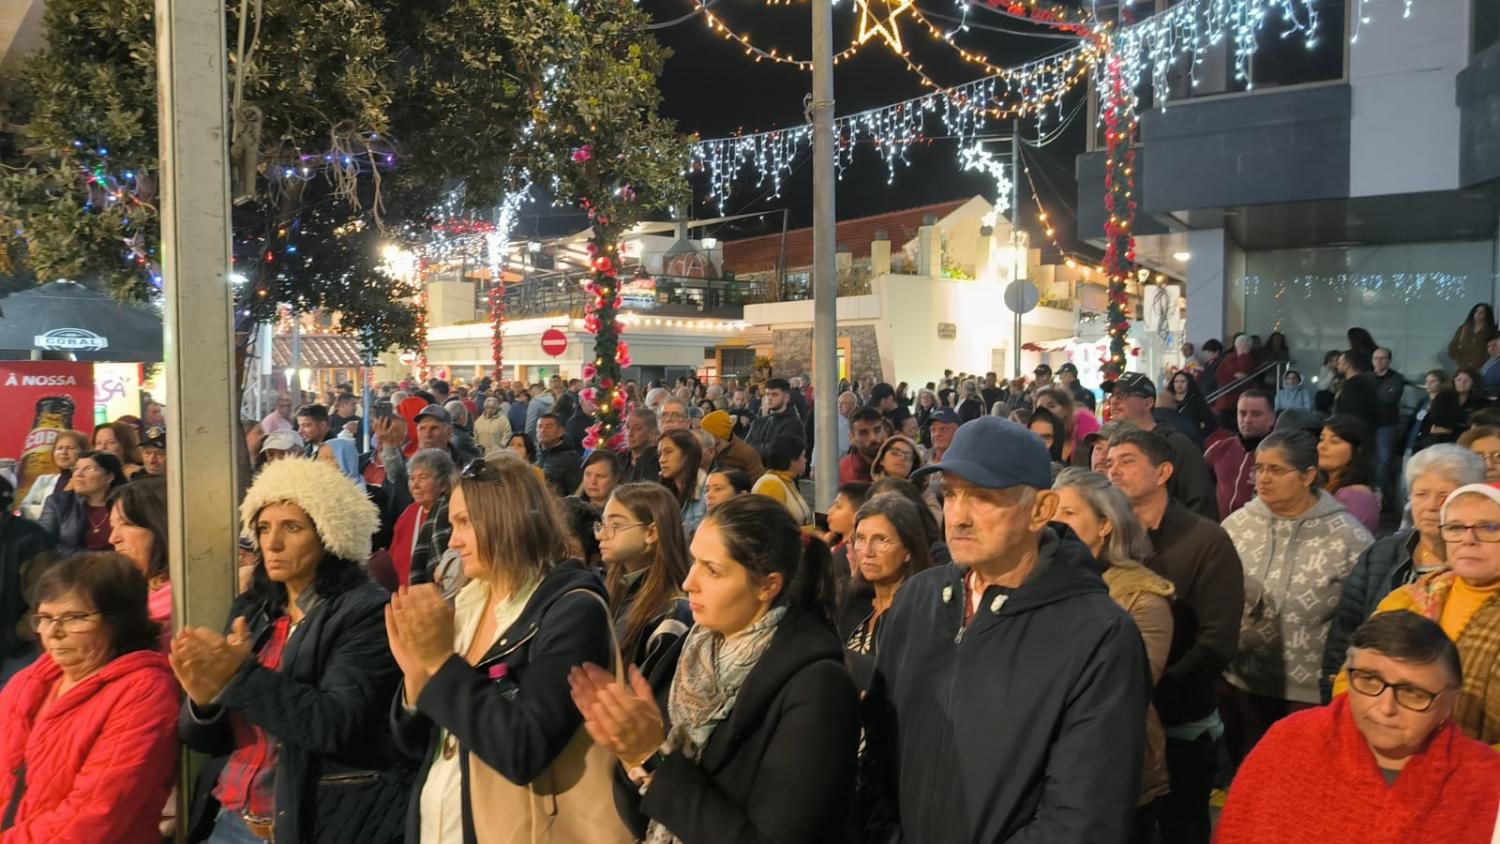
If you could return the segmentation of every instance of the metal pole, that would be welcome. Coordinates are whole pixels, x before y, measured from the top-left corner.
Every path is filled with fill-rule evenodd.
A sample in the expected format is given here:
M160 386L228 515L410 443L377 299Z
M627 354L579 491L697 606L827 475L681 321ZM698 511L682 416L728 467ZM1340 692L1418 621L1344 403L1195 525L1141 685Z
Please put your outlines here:
M1022 172L1020 137L1020 122L1018 117L1013 120L1012 147L1012 191L1010 215L1012 254L1012 282L1020 279L1020 266L1024 260L1021 254L1020 221L1021 210L1019 185ZM1014 319L1013 360L1014 378L1021 378L1022 313L1016 311Z
M167 408L169 556L176 623L219 628L225 620L236 586L236 451L228 446L239 435L232 321L233 297L230 279L230 220L227 128L225 8L223 0L156 0L159 120L165 373L172 399Z
M290 360L291 374L287 379L289 392L292 398L294 411L302 405L302 399L301 392L304 386L301 382L300 370L301 366L301 341L300 314L293 312L292 317Z
M813 248L814 328L813 353L816 399L814 403L816 456L815 508L825 512L832 504L837 490L839 454L834 446L837 442L837 297L836 274L835 155L833 127L834 93L832 50L832 0L812 0L812 45L813 65L812 114L814 170L814 225Z

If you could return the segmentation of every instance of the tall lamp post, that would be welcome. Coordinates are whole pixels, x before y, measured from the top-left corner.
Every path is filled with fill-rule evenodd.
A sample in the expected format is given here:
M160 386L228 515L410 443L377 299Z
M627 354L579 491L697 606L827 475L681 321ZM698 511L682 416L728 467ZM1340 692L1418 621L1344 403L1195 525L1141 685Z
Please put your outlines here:
M838 486L837 413L838 378L836 360L837 314L835 183L835 153L833 127L834 95L832 45L832 0L812 0L813 83L810 101L814 163L813 290L814 294L813 377L816 393L814 405L815 477L815 508L824 511L831 506Z

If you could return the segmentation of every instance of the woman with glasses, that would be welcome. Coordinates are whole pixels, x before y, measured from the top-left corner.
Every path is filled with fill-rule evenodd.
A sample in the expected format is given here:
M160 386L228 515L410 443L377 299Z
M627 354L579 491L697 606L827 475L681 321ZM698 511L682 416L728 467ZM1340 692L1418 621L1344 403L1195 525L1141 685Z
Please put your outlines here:
M1464 676L1453 716L1464 733L1500 750L1500 487L1482 482L1458 488L1448 498L1441 511L1441 536L1447 549L1448 570L1435 571L1389 594L1378 606L1377 613L1400 611L1416 613L1436 622L1456 646L1464 666ZM1334 694L1343 692L1343 683L1335 684Z
M1222 523L1238 554L1244 573L1245 595L1238 650L1225 672L1226 684L1220 708L1232 759L1238 764L1276 719L1321 702L1319 680L1324 643L1346 578L1361 553L1374 542L1372 536L1334 497L1319 487L1318 445L1310 435L1299 431L1278 431L1265 438L1256 450L1252 474L1256 496Z
M634 669L627 684L596 665L583 665L570 675L573 702L583 714L588 732L614 755L631 786L614 790L616 806L638 839L653 844L715 844L726 841L820 844L848 839L859 730L858 696L843 663L843 648L829 620L829 555L823 542L807 540L783 506L763 496L748 495L721 505L706 519L691 543L693 563L684 584L695 624L650 679Z
M871 464L871 479L876 480L887 477L905 479L923 464L919 447L912 439L898 434L886 438L879 448Z
M1459 437L1458 445L1470 450L1483 460L1486 468L1485 483L1500 483L1500 428L1485 425L1473 427Z
M1318 440L1318 468L1325 480L1325 489L1373 534L1379 530L1380 497L1374 488L1372 480L1372 457L1368 429L1362 420L1349 416L1334 416L1325 421Z
M156 844L162 840L157 822L175 779L178 748L176 729L179 693L165 655L157 651L158 630L148 613L147 582L131 561L115 553L87 553L70 557L46 569L36 584L36 612L29 618L44 654L10 680L0 694L0 839L9 842L121 842L125 844Z
M661 483L678 503L681 523L685 538L690 538L706 514L707 502L704 493L706 473L701 470L703 450L697 434L687 429L675 429L662 434L657 444Z
M897 591L908 578L932 566L925 529L917 506L900 495L884 494L868 499L858 509L848 547L851 575L849 587L838 611L838 628L858 685L865 691L872 669L879 622L894 600Z
M463 844L480 841L627 843L631 838L610 806L611 768L606 752L592 747L568 698L568 671L584 661L613 666L615 649L605 589L596 574L567 555L567 531L555 496L527 465L509 455L499 454L466 466L450 498L451 548L459 553L468 582L451 607L432 585L413 586L392 598L384 626L403 679L392 710L398 746L421 767L407 813L406 840L426 844Z
M605 583L620 645L625 658L649 676L659 660L691 626L691 611L679 588L689 568L688 551L675 501L669 492L659 484L643 482L617 486L593 528L605 566Z
M1439 533L1441 507L1455 489L1485 481L1485 465L1478 455L1455 444L1438 444L1417 453L1407 463L1405 470L1405 498L1409 502L1412 527L1376 541L1360 556L1342 588L1338 606L1326 640L1320 682L1325 702L1330 697L1333 681L1344 664L1348 643L1355 629L1371 616L1387 595L1426 574L1447 568L1447 547Z
M43 507L40 524L57 539L57 552L63 556L86 551L110 550L110 519L107 499L110 491L129 482L120 460L111 453L90 451L79 455L63 495L54 493Z
M1293 715L1275 725L1237 771L1215 830L1215 841L1224 844L1259 844L1263 842L1457 842L1483 844L1491 843L1500 796L1500 754L1463 733L1455 722L1471 667L1435 623L1410 613L1388 613L1375 616L1354 632L1342 676L1351 688L1329 705Z
M1172 645L1174 625L1172 612L1173 584L1145 566L1154 553L1148 534L1131 507L1129 499L1104 476L1082 468L1070 467L1060 473L1053 485L1059 496L1056 520L1067 524L1103 567L1102 576L1111 598L1132 617L1141 635L1151 669L1153 689L1163 674ZM1146 745L1138 806L1131 842L1151 842L1157 824L1153 801L1169 792L1166 752L1166 736L1154 705L1146 713Z

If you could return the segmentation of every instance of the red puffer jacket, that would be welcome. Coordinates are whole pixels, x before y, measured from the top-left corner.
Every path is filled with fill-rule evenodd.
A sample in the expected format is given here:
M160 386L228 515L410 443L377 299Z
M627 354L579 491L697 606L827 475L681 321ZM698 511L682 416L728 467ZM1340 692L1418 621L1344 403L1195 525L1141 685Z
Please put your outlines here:
M25 787L12 827L0 834L2 844L101 844L160 844L158 822L175 777L178 747L176 724L180 694L165 655L141 650L120 657L64 694L38 715L62 671L47 654L15 676L0 693L0 819L7 815L16 786L16 773L25 762Z

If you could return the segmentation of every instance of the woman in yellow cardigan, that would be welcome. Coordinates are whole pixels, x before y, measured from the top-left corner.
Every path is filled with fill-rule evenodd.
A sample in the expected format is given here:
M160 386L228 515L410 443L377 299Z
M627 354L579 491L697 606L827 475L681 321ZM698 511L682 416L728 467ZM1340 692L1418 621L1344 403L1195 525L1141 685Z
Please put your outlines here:
M812 529L814 511L798 490L797 479L806 469L805 445L801 439L786 437L775 441L769 449L766 462L767 472L756 481L751 493L772 498L783 504L799 526L806 532Z
M1473 484L1454 490L1442 509L1440 532L1446 544L1449 569L1430 573L1390 594L1377 606L1376 613L1395 611L1416 612L1436 622L1455 643L1461 656L1464 680L1453 718L1465 733L1500 750L1500 485ZM1343 672L1335 683L1335 695L1347 689Z

